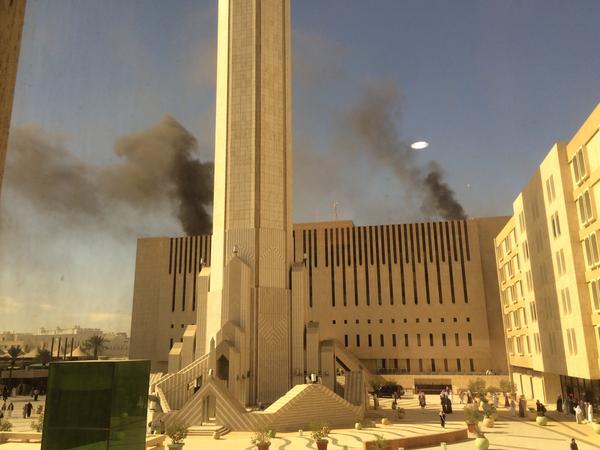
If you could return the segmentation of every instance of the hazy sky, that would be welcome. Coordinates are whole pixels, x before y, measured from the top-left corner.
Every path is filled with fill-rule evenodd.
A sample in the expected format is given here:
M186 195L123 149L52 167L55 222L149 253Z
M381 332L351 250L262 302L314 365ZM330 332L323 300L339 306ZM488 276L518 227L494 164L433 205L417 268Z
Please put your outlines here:
M510 214L512 201L555 141L568 139L600 100L600 43L597 36L598 1L530 0L438 0L292 0L293 51L294 221L331 220L333 201L340 202L339 214L360 224L387 223L426 219L411 203L412 192L386 165L345 147L352 135L344 129L344 118L361 100L367 86L390 86L400 92L400 111L394 122L402 140L428 139L432 146L416 156L416 164L436 160L445 172L446 179L469 216ZM7 173L0 200L0 330L23 330L76 324L129 331L136 237L183 234L169 203L161 200L151 207L119 205L99 209L100 215L83 214L68 202L82 198L70 192L58 206L35 194L69 188L70 172L57 181L62 167L49 172L44 164L32 166L30 178L12 169L20 151L53 152L91 177L123 161L115 151L116 139L154 127L169 113L198 140L198 159L211 161L214 126L214 64L216 45L216 0L128 1L29 0L17 83Z

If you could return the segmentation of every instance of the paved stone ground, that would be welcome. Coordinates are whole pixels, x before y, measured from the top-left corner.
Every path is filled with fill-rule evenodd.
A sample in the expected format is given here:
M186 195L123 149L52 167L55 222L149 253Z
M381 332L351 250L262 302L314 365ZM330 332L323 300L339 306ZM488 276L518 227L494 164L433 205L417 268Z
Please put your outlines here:
M546 427L540 427L533 422L511 417L504 408L500 408L500 417L493 429L483 429L490 442L489 450L568 450L571 437L576 438L580 450L600 449L600 436L593 433L591 427L585 424L576 424L572 417L553 412L549 414L552 419ZM423 411L418 407L416 398L401 399L400 404L407 411L404 420L394 420L390 426L367 427L359 431L351 429L332 431L328 450L362 450L364 441L373 440L378 435L389 437L435 432L439 432L441 428L437 415L439 408L439 400L437 396L428 396L428 407ZM184 450L254 450L250 443L251 433L233 432L218 441L208 437L188 437ZM310 432L305 430L302 437L298 432L278 434L278 438L273 440L270 450L295 450L315 448L310 439ZM464 427L462 408L461 404L454 404L455 413L448 416L447 429L455 429ZM381 409L371 413L368 419L380 423L382 417L392 417L389 400L384 398L381 402ZM32 415L32 419L22 419L22 414L14 414L12 420L14 431L29 431L31 421L38 416ZM40 450L40 444L0 443L0 450ZM448 450L474 450L473 438L464 442L448 445ZM15 411L20 413L25 402L32 400L28 397L18 397L15 402ZM428 449L440 449L440 445Z

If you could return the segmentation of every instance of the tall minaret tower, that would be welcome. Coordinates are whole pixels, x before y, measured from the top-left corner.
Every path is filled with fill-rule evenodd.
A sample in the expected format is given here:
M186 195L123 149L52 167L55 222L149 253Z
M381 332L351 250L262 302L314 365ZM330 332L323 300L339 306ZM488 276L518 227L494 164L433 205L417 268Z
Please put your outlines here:
M218 331L229 322L241 325L247 344L239 346L242 360L247 359L248 401L270 403L287 391L291 382L290 359L290 270L292 262L291 191L291 67L290 0L219 0L218 25L214 205L210 279L207 308L206 342L214 338L219 346ZM244 270L228 268L235 264L243 266ZM243 286L249 286L247 295Z

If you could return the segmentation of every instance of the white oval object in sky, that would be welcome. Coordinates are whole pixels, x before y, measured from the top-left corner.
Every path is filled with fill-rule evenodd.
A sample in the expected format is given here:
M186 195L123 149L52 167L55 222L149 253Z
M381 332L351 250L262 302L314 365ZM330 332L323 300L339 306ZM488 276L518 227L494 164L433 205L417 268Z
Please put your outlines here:
M429 143L425 141L418 141L413 143L412 143L410 147L415 150L419 150L426 149L429 145Z

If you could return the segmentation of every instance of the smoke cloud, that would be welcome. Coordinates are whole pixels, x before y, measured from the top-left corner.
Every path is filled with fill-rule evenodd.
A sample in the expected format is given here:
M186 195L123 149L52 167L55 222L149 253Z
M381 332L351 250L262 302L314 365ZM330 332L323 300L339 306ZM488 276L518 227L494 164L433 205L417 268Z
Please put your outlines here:
M420 211L428 218L435 217L452 220L467 218L464 209L457 199L453 191L444 180L444 173L437 163L433 162L426 166L420 165L415 157L415 151L400 138L396 125L400 112L400 96L395 84L388 82L380 82L367 85L359 103L345 114L342 121L342 128L346 134L345 141L363 153L362 156L368 160L391 168L405 188L410 190L409 194L413 194L421 199Z
M117 139L113 151L119 158L119 163L107 166L95 165L84 162L67 149L64 138L47 132L38 126L25 126L11 130L7 166L7 184L36 209L73 220L78 219L98 221L120 208L131 209L151 215L168 204L187 235L211 234L211 217L209 211L212 203L213 163L196 160L198 142L173 116L165 115L158 124L146 130Z

